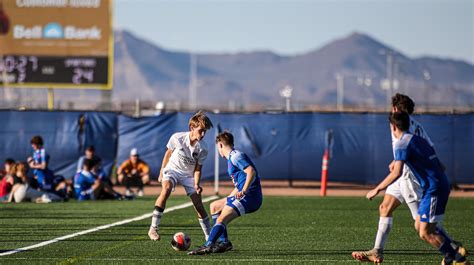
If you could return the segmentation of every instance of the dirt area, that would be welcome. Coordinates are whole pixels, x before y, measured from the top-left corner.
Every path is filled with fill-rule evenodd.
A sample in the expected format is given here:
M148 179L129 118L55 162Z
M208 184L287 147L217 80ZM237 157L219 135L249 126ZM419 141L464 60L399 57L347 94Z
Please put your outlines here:
M320 196L320 182L310 181L293 181L290 186L289 181L262 181L262 188L265 196ZM359 196L364 197L366 194L372 187L363 185L343 183L329 182L327 189L327 196ZM474 185L460 185L452 190L450 196L455 197L474 197ZM232 191L233 187L231 181L219 182L219 194L224 196L228 194ZM161 186L155 182L145 188L145 195L158 195L161 190ZM205 182L203 185L203 195L214 195L214 182ZM174 192L174 194L181 195L185 195L184 187L178 186ZM124 192L124 187L117 187L117 191Z

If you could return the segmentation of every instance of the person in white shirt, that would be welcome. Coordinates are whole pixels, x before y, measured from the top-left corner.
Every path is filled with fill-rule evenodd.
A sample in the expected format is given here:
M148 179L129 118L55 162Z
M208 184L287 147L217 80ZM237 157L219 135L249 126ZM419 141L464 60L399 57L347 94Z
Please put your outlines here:
M419 182L410 168L405 164L402 170L402 174L398 179L388 186L385 192L383 200L379 207L379 222L373 249L366 251L358 251L352 252L352 257L358 261L379 263L383 262L384 257L383 253L386 241L393 225L393 213L402 203L406 203L411 213L413 219L416 220L419 204L422 197L422 190ZM411 116L414 112L415 104L411 98L405 95L398 93L392 97L392 112L404 112L408 114L410 124L408 133L421 137L432 147L435 147L422 125ZM457 246L457 250L465 257L467 251L462 247L460 242L452 242ZM448 236L441 223L437 223L437 233ZM394 159L395 157L395 147L398 141L392 132L392 144ZM394 170L395 159L389 165L390 172Z
M208 130L213 127L212 122L204 113L200 111L193 116L189 121L189 132L179 132L172 135L167 145L167 149L162 164L158 181L162 183L162 188L161 193L156 200L152 218L152 222L148 234L150 239L154 241L160 240L159 229L159 225L165 209L167 199L178 183L184 187L187 194L191 199L198 216L199 222L207 241L211 228L210 221L207 213L203 205L201 195L202 189L200 182L203 162L206 158L208 153L208 149L206 145L202 140Z

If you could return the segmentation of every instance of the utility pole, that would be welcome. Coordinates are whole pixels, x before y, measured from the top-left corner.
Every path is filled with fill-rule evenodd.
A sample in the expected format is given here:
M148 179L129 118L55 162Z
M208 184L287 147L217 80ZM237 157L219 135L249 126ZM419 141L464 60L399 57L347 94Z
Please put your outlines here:
M194 111L196 107L196 99L197 93L196 89L197 83L197 57L194 53L190 53L190 70L189 91L189 106L190 110Z
M337 84L337 104L336 106L338 111L343 111L344 109L343 103L344 97L344 75L339 73L336 73L336 76L335 76Z

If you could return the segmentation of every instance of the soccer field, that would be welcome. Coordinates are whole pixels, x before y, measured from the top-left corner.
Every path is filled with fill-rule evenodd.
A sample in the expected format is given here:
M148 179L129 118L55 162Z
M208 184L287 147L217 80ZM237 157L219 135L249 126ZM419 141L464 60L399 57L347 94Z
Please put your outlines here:
M265 197L263 206L259 211L239 219L229 225L229 236L234 246L234 250L223 254L214 254L203 256L187 256L185 252L175 252L170 245L171 236L178 231L183 231L189 234L192 240L192 248L203 243L203 236L193 209L189 207L172 211L164 215L161 230L162 240L154 243L148 239L147 233L151 218L112 227L61 241L22 252L0 257L0 264L52 264L62 264L77 263L88 264L169 263L267 263L358 264L351 257L351 251L372 248L378 220L378 205L380 199L371 202L359 197ZM150 213L153 208L154 198L149 197L132 201L73 202L52 204L32 204L0 205L0 253L40 243L48 240ZM418 238L414 230L408 209L404 206L395 213L394 226L386 247L384 263L398 264L402 263L439 264L441 260L440 254ZM445 223L446 230L456 239L463 242L469 251L474 248L474 198L450 198ZM171 197L168 208L188 202L186 197Z

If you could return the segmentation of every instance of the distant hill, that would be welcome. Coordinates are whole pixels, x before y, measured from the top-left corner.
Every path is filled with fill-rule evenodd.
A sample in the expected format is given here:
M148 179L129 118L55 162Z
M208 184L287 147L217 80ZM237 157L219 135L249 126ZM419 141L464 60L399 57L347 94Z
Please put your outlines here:
M227 54L197 54L198 100L200 105L209 107L226 106L230 103L238 106L259 105L268 107L281 106L280 89L288 84L294 87L294 102L300 105L314 105L333 106L336 102L336 73L344 75L344 104L354 106L380 107L386 105L386 92L381 89L381 83L387 74L387 57L383 53L392 52L394 59L393 74L398 80L398 92L407 93L416 99L419 104L423 104L425 100L429 100L432 106L474 106L474 66L466 62L429 57L417 58L410 58L395 49L361 33L354 33L348 36L335 40L320 48L307 53L293 56L283 56L267 51ZM138 98L149 100L177 101L187 104L190 75L190 53L167 50L137 37L128 31L117 31L115 41L115 75L113 97L116 101ZM424 80L424 72L428 80Z

